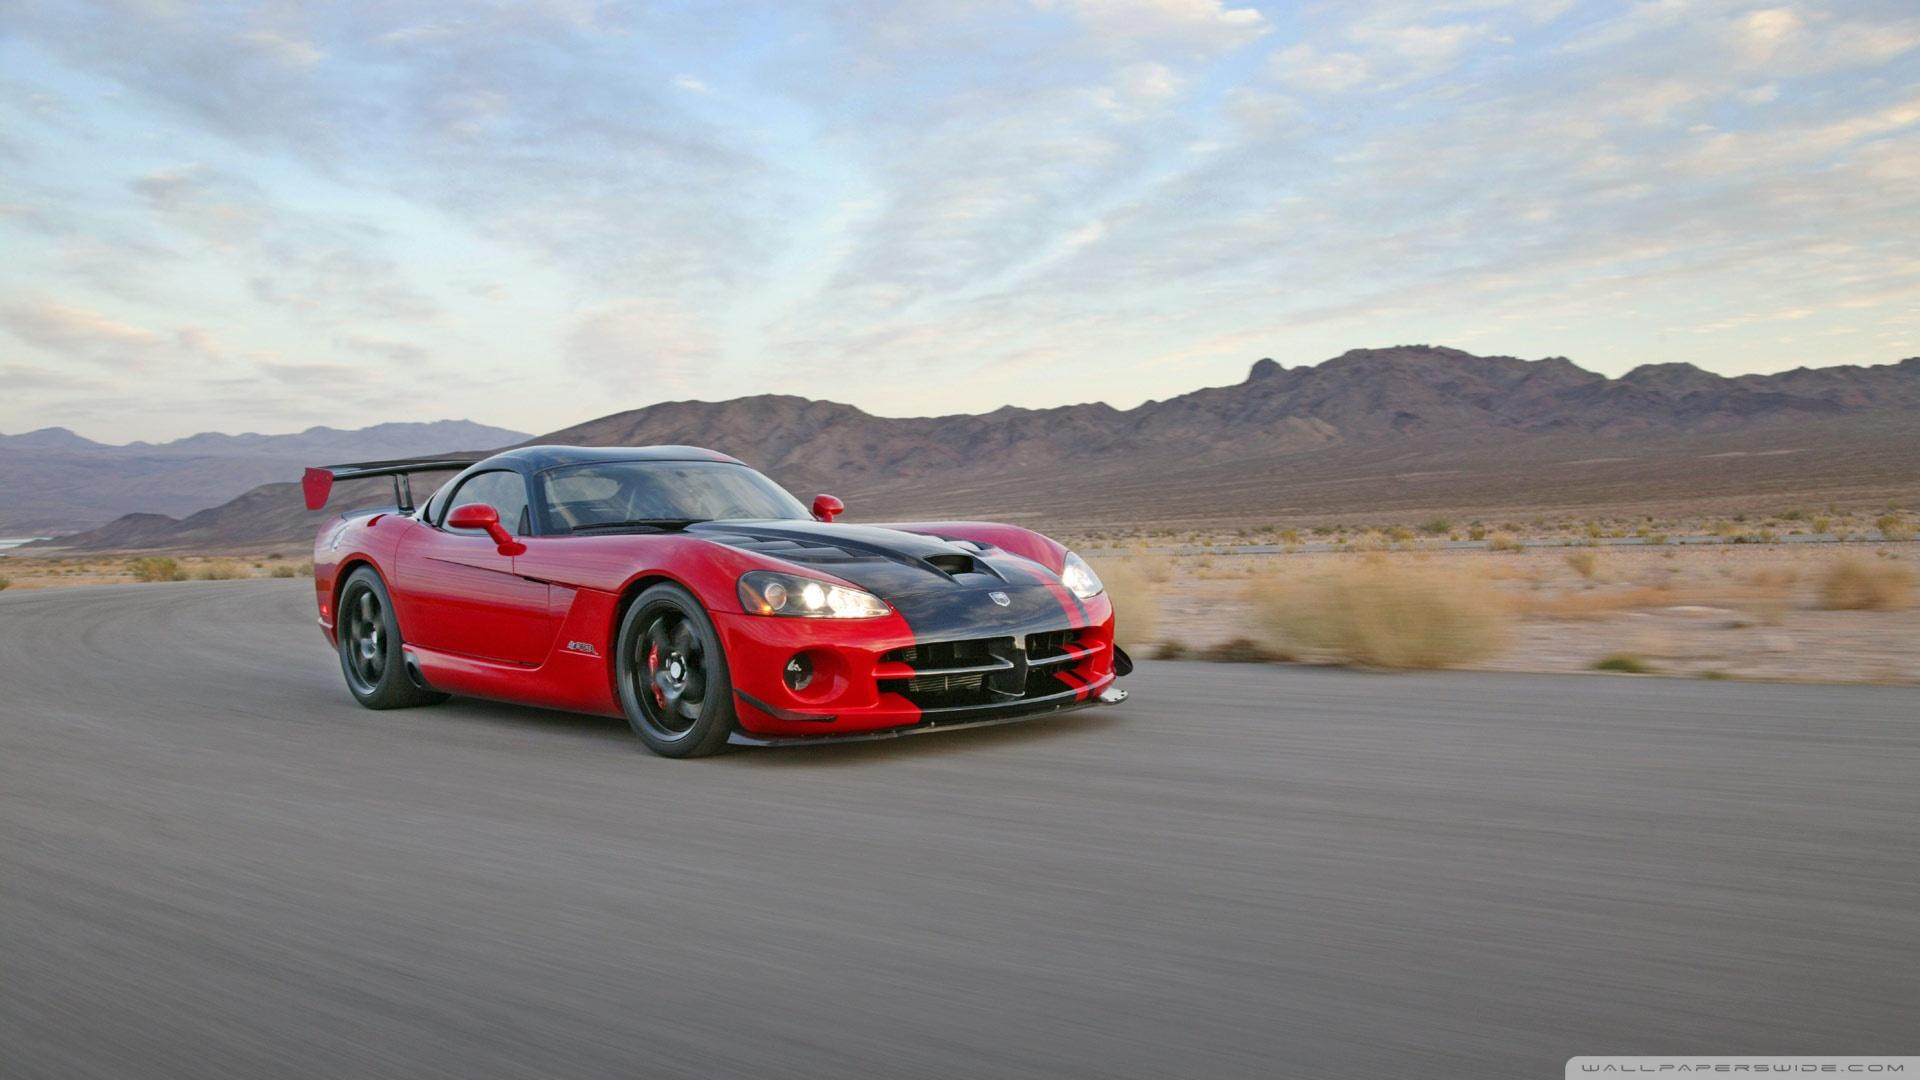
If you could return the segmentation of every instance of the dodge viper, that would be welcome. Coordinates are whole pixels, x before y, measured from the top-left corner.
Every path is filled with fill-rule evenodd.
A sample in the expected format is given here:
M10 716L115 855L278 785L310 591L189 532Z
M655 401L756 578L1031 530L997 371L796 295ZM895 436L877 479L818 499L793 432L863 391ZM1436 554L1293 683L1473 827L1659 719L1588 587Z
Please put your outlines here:
M392 477L395 506L342 513L319 529L313 573L321 628L337 652L349 692L364 707L380 709L432 704L454 693L625 718L647 747L670 758L706 755L729 743L755 745L875 738L1022 719L1126 698L1114 683L1132 664L1115 644L1113 607L1092 567L1057 542L1024 528L971 521L858 526L838 521L840 500L821 494L809 509L771 480L728 455L684 445L617 449L531 445L475 461L435 459L359 463L306 470L303 485L308 508L322 509L336 479ZM411 475L459 471L418 508L411 498Z

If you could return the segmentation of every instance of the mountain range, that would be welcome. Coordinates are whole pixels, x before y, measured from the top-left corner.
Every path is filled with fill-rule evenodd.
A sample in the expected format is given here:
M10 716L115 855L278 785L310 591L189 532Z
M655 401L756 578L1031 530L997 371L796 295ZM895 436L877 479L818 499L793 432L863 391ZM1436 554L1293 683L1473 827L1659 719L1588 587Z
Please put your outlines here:
M419 455L457 449L489 449L522 441L527 434L457 419L424 423L387 423L356 430L315 427L297 433L276 435L203 433L164 443L104 444L57 426L0 438L0 537L60 532L96 526L131 512L185 514L225 500L253 486L295 475L303 465L346 460L368 460Z
M533 441L584 445L695 444L722 450L761 468L803 497L827 489L848 499L852 518L988 516L1057 528L1385 519L1430 512L1519 514L1630 508L1681 513L1754 500L1878 501L1920 494L1920 357L1882 366L1842 366L1726 378L1686 364L1647 365L1610 379L1559 357L1533 360L1416 345L1356 350L1308 367L1258 360L1243 381L1120 410L1102 403L921 418L882 418L845 404L772 394L715 402L669 402L618 413L544 435ZM302 511L296 485L280 483L179 521L147 514L69 540L81 549L295 544L309 540L318 522ZM342 484L341 505L379 501L385 489Z

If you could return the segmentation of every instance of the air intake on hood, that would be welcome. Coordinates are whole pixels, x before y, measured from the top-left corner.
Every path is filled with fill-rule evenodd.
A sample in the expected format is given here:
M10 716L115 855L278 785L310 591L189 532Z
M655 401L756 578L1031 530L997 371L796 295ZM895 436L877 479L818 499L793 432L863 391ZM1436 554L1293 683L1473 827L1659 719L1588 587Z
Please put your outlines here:
M926 557L926 562L950 576L976 572L976 564L971 556L960 554L937 554Z

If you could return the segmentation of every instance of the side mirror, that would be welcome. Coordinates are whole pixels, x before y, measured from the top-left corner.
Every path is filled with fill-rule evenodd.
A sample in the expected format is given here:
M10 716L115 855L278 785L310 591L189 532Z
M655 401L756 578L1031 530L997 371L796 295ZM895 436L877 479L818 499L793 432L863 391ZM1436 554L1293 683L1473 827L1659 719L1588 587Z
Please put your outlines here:
M475 503L456 507L447 515L446 524L451 528L484 530L495 543L500 554L510 556L525 553L525 546L515 540L501 523L496 509L488 504Z
M832 522L838 516L844 512L844 505L841 500L829 494L819 494L813 501L811 509L814 517L822 522Z

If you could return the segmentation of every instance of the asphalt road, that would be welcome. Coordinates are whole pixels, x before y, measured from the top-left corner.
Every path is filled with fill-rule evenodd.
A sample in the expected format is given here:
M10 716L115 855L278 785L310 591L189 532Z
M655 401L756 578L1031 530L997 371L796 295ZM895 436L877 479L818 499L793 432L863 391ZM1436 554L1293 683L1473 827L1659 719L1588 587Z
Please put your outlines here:
M1143 663L1126 706L1024 725L845 747L746 751L699 763L652 758L617 722L477 703L377 714L353 706L314 625L304 582L262 581L70 589L0 595L0 1074L9 1077L833 1077L1557 1077L1569 1055L1605 1053L1920 1053L1920 697L1913 690L1511 675L1383 676L1282 668Z

